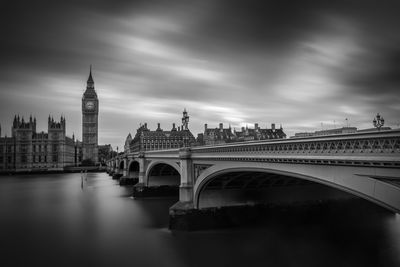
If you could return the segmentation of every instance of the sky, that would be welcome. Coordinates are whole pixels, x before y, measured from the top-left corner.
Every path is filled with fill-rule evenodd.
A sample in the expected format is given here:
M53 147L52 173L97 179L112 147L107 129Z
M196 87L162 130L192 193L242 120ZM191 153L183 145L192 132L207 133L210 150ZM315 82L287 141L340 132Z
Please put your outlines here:
M141 123L147 122L150 129L155 129L159 121L163 130L170 130L174 122L178 124L181 120L183 108L187 108L190 118L189 127L194 135L203 131L205 122L210 127L217 127L220 122L237 129L243 126L253 127L254 123L270 128L272 122L282 126L289 137L297 132L312 131L350 125L360 128L372 128L372 120L378 112L385 118L385 125L397 129L400 123L400 1L310 0L289 1L179 0L107 1L103 0L27 1L3 0L0 4L0 122L3 135L10 135L14 114L28 118L31 114L37 118L39 131L47 131L47 118L49 114L58 120L62 114L67 119L67 135L81 139L81 99L86 86L90 63L100 104L99 121L99 143L122 147L128 133L134 134Z

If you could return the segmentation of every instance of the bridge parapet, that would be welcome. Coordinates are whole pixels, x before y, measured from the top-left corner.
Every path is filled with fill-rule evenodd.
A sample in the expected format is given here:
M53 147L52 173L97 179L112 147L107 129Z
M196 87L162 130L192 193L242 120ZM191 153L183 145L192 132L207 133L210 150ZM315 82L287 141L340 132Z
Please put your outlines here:
M217 146L212 146L196 147L192 148L193 154L224 155L246 154L253 155L261 154L264 155L299 155L303 156L307 155L312 156L351 156L355 157L359 156L363 157L370 156L389 157L398 158L400 154L400 130L384 131L377 133L348 134L344 135L326 136L322 136L310 138L289 139L281 140L268 140L264 141L226 144Z

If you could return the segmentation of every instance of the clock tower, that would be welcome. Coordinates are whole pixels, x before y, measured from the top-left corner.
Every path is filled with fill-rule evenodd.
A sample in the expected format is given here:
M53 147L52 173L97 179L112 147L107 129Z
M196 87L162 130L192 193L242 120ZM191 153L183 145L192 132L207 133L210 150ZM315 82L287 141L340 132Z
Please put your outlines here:
M82 98L82 147L83 157L82 159L87 161L89 160L96 164L98 163L98 121L99 103L98 98L96 92L94 88L94 84L90 66L90 73L87 82L87 86Z

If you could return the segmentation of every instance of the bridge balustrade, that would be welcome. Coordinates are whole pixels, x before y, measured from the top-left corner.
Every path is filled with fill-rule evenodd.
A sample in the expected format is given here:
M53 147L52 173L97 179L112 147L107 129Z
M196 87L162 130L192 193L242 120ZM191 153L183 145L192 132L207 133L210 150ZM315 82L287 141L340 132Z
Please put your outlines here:
M359 134L340 136L319 137L310 139L291 139L255 142L237 143L226 144L210 147L196 147L192 148L193 152L198 153L244 153L255 154L259 153L290 154L296 153L299 154L328 154L346 153L357 154L383 154L393 154L400 153L400 138L396 132L392 131L386 134L371 134L367 135L363 134Z

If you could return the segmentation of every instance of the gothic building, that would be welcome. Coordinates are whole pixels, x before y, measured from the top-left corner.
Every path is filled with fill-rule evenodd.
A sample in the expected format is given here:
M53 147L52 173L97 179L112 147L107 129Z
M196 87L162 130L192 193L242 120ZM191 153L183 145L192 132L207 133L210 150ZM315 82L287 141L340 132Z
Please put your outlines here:
M78 166L82 163L91 163L95 164L99 163L99 156L104 161L111 149L110 145L101 146L101 150L99 153L98 138L98 123L99 101L94 86L91 67L86 88L82 98L82 142L66 136L66 120L62 115L59 122L55 121L52 117L48 117L48 132L36 132L36 118L31 117L26 121L18 116L15 116L12 127L11 137L1 137L1 126L0 129L0 172L18 172L63 170L68 166Z
M159 122L156 130L152 131L147 127L147 123L145 123L138 128L136 133L133 139L130 133L126 139L124 148L126 153L132 152L154 150L159 150L164 149L185 147L190 146L196 142L194 137L188 128L189 118L188 114L186 110L184 110L182 119L182 123L181 127L176 128L175 123L172 124L172 129L169 131L164 131L161 127Z
M91 68L90 66L90 73L87 82L87 86L82 98L82 134L83 164L96 164L99 162L98 157L98 124L99 102L94 86L94 81L92 77Z
M78 143L72 138L66 136L66 120L62 115L59 122L55 121L52 117L48 117L48 132L36 132L36 118L30 117L28 122L15 115L12 127L11 137L0 137L0 172L39 171L62 170L67 166L73 166L77 165L80 159Z

